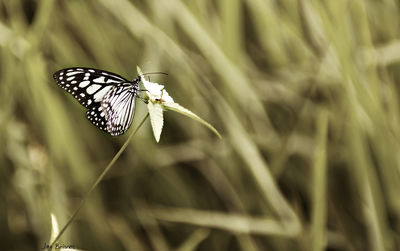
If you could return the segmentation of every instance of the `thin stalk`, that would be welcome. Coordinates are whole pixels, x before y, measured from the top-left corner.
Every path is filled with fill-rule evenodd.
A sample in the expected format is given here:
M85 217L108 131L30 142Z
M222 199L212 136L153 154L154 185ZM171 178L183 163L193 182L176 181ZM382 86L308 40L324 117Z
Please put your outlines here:
M92 192L110 169L120 156L127 147L130 141L144 123L147 118L148 118L149 114L147 113L145 117L142 120L134 131L130 134L128 138L118 152L109 163L85 195L81 201L80 204L73 214L69 219L66 224L61 230L54 240L54 241L51 242L50 246L52 251L53 247L53 246L56 242L61 236L67 228L73 221L84 204Z

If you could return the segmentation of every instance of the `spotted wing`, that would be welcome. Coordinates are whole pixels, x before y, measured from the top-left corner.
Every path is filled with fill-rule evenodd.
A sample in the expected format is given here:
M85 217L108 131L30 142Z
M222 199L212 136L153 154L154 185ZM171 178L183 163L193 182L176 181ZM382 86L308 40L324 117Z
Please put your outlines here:
M86 116L90 122L103 131L108 133L107 126L106 127L107 123L105 116L105 113L104 113L100 102L98 102L96 106L92 106L86 113Z
M122 134L126 132L129 128L132 122L134 116L135 102L138 86L130 84L120 84L122 85L115 86L105 95L101 103L102 110L105 116L106 126L107 131L113 136L117 136Z
M115 85L125 82L130 82L122 77L114 73L96 69L80 67L75 67L73 68L68 68L57 71L53 76L56 82L60 87L64 89L76 98L79 102L81 104L90 110L94 107L99 107L101 101L106 93Z

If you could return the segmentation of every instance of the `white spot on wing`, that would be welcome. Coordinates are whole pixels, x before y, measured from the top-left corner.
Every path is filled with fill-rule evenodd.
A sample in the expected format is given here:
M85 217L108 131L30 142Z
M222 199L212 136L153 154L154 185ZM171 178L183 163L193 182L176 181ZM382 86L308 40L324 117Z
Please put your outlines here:
M82 81L79 85L79 87L83 88L90 84L90 81Z
M108 83L119 83L122 81L118 81L111 79L109 79L105 82Z
M94 78L93 82L100 83L104 83L105 81L105 77L103 76L100 77L95 79Z
M97 90L101 88L101 85L96 84L92 84L94 85L89 86L86 90L87 93L91 95L92 94L96 92Z
M113 87L111 86L107 86L105 87L101 90L97 92L94 96L94 101L96 102L100 102L103 98L106 93Z
M70 72L66 73L66 76L72 76L80 73L82 72L78 72L74 71L76 72Z
M76 77L74 76L67 78L67 81L70 81L74 79ZM67 72L67 74L68 74L68 73Z

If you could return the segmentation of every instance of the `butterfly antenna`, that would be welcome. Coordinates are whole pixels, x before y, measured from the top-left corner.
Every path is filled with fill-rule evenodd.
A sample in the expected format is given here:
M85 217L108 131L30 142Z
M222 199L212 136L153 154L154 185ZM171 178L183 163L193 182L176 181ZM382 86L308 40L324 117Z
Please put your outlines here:
M162 72L150 72L146 73L142 73L141 75L143 75L144 77L144 75L159 74L168 75L168 73Z

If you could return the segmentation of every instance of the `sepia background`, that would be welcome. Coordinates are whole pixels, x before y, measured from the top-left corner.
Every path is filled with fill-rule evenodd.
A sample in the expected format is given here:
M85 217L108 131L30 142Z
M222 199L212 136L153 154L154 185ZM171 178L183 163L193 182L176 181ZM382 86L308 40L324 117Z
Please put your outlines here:
M341 0L329 1L307 0L171 0L167 1L91 0L56 1L52 0L0 0L0 245L2 250L37 250L49 244L52 228L51 214L62 229L93 183L146 114L146 105L138 99L134 122L130 130L121 137L111 137L94 126L85 118L85 109L53 81L52 74L59 69L77 66L98 68L117 73L129 79L136 77L136 65L144 72L162 71L170 75L151 76L151 80L164 84L174 100L212 124L222 134L222 140L199 123L173 112L166 112L160 143L155 142L149 121L145 122L122 155L89 197L74 221L67 228L57 243L80 250L243 250L247 251L264 250L400 250L400 112L399 107L400 59L400 6L396 0Z

